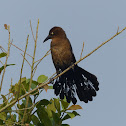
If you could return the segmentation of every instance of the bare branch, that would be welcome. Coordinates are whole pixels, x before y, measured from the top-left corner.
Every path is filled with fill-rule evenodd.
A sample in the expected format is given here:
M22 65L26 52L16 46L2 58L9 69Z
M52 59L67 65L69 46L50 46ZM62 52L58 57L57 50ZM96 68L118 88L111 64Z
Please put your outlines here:
M38 62L34 68L35 70L37 68L38 64L43 60L43 58L45 58L47 55L49 55L50 50L49 51L47 51L47 53L42 58L34 63ZM39 62L38 61L39 61Z
M119 25L117 31L118 34L119 29Z
M31 23L31 19L30 22L30 26L32 34L34 40L35 42L35 39L32 27Z
M3 52L7 53L6 52L6 51L1 45L0 48L2 51Z
M79 63L79 62L83 60L89 56L97 50L102 46L117 36L125 30L126 30L126 26L125 28L121 30L121 31L117 33L109 39L108 40L104 42L99 46L91 52L79 60L68 68L58 75L53 78L54 79L58 78L60 76L66 72L70 69L75 65ZM26 94L25 94L18 98L18 100L18 101L31 94L32 93L42 87L50 83L51 82L46 82L48 83L41 84L37 87L30 91ZM10 106L16 103L17 101L17 100L16 100L12 101L12 102L1 109L0 112L2 112Z
M0 63L4 66L3 62L0 60Z
M24 52L24 51L15 45L11 43L9 43L21 51ZM26 54L32 58L33 58L30 54L26 53Z
M18 96L19 98L20 90L21 82L23 69L25 57L27 49L29 36L28 34L27 38L25 50L24 52L22 65L21 67L20 78L18 91Z
M31 68L31 65L28 60L24 57L24 58ZM22 54L21 54L22 56L24 55Z
M36 31L36 36L34 49L32 61L31 72L31 74L29 86L29 90L28 91L30 92L32 82L33 74L34 64L36 51L37 42L38 36L38 32L39 22L39 18L38 21ZM22 124L24 124L27 111L26 109L25 109L22 121ZM26 103L25 108L29 107L28 106L29 98L29 94L26 98Z
M0 92L1 92L3 81L5 73L5 71L8 59L10 52L10 25L8 25L8 30L9 36L8 45L8 49L6 59L4 66L4 68L1 81L0 88Z
M82 55L84 47L84 43L83 41L83 45L81 53L80 60L82 57Z

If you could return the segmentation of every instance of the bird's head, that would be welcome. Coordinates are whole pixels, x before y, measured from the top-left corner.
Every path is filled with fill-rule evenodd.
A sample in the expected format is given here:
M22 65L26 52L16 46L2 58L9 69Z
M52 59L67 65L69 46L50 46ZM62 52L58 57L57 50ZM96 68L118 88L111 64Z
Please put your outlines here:
M44 42L48 40L49 39L59 38L63 38L66 37L65 31L60 27L53 27L49 32L49 34L44 41Z

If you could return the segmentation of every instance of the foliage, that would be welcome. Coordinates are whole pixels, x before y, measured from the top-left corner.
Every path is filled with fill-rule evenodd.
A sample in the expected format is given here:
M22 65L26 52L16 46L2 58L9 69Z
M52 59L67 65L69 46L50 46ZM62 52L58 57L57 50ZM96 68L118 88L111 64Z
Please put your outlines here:
M63 121L71 118L71 119L77 116L81 116L74 110L81 109L82 109L81 106L77 105L72 105L71 107L69 102L68 104L66 100L67 99L61 100L58 98L52 98L51 100L43 99L37 102L36 101L36 96L37 98L40 94L40 90L38 90L35 91L35 92L31 94L28 104L28 109L27 113L28 115L26 119L25 120L25 124L33 125L37 126L41 125L39 126L70 126L67 124L63 124ZM16 105L17 110L14 110L14 106L9 106L5 111L0 113L0 125L10 125L10 126L15 124L16 126L21 125L25 108L26 103L26 99L25 97L22 101L17 104ZM14 85L12 85L9 91L9 99L6 98L8 97L4 95L0 95L2 96L1 99L3 99L3 103L0 105L0 109L1 108L12 102L13 100L18 98L18 95L21 96L28 92L29 81L31 80L25 78L24 76L21 80L20 92L18 92L19 84L20 81ZM35 88L39 85L39 82L42 82L41 83L47 80L48 79L47 76L43 75L40 75L37 80L38 81L32 80L31 90ZM41 89L42 92L44 90L42 89ZM12 96L14 97L11 97Z
M8 56L7 55L7 53L3 52L1 53L0 54L0 58ZM4 70L5 65L4 67L4 65L0 67L0 75L3 69ZM7 64L6 67L9 66L14 65L16 64Z

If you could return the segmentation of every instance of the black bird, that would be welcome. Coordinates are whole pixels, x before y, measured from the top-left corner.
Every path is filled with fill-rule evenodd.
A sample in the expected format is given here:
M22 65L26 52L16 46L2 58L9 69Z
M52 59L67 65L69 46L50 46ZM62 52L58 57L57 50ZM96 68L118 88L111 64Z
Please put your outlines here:
M77 65L74 65L71 69L62 75L54 81L53 80L53 85L54 91L56 95L59 95L60 99L64 99L64 97L65 95L67 100L68 104L71 100L73 104L76 104L77 100L76 98L76 94L77 94L80 101L85 101L83 102L88 103L88 101L92 101L94 99L91 97L96 96L96 91L100 90L99 89L99 83L96 76L83 69ZM47 37L44 41L44 42L48 40L48 39L52 39L51 44L51 53L53 62L56 69L57 74L61 73L63 71L70 66L76 62L75 56L74 56L70 42L66 35L64 30L60 27L54 27L49 31L49 35Z

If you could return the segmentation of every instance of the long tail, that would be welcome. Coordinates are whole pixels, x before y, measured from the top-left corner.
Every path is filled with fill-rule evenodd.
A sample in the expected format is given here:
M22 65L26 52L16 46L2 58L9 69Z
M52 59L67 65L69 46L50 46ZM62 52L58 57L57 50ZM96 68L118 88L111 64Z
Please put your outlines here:
M76 93L77 94L79 99L81 100L79 101L85 101L83 102L88 103L88 101L92 101L93 100L93 96L96 96L96 91L100 90L99 89L99 82L97 81L97 77L94 75L90 73L78 66L75 66L74 69L71 69L62 75L53 82L54 84L53 86L55 94L60 96L60 99L64 99L64 96L66 96L67 102L68 102L72 101L74 105L77 101L76 97Z

